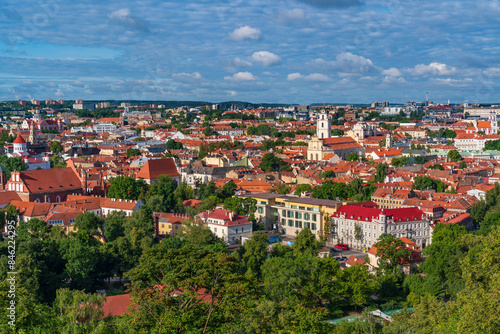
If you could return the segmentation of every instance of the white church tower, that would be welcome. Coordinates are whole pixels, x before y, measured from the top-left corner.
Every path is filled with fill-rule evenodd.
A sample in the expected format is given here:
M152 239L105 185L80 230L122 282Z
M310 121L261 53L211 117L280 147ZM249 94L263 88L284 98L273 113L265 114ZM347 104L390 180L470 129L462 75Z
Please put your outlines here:
M329 115L325 110L321 110L318 115L317 124L317 137L320 139L327 138L331 138L331 119L330 121Z

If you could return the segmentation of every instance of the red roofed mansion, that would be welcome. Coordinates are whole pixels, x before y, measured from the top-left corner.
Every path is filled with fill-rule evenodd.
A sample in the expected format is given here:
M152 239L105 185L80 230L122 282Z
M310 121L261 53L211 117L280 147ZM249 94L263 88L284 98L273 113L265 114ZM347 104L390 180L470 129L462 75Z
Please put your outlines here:
M169 175L173 179L180 185L180 174L177 168L174 158L165 158L163 159L152 159L147 161L141 169L136 175L136 178L140 178L144 179L146 183L151 184L156 182L160 175Z
M198 218L207 225L214 235L226 241L228 244L241 243L241 236L251 237L252 231L252 222L248 221L245 217L237 214L229 210L216 209L214 210L208 210L197 215Z
M391 234L399 238L404 237L414 241L421 249L430 244L431 240L431 231L429 221L425 213L416 207L389 209L371 208L352 205L342 205L332 217L332 222L334 233L342 243L346 243L353 248L360 249L369 249L377 240L381 234Z

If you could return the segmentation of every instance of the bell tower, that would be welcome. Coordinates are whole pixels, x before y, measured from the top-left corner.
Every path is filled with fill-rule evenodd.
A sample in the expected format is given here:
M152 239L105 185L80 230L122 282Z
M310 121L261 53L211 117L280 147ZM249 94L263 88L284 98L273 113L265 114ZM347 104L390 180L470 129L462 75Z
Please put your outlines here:
M318 115L317 124L317 135L318 139L331 138L331 121L329 115L325 110L321 110Z

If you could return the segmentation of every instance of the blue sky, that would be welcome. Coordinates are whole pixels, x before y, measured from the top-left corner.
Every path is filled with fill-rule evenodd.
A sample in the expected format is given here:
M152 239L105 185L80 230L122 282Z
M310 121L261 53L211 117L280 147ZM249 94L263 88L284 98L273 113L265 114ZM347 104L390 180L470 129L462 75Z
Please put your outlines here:
M369 103L375 101L404 102L408 100L422 101L427 93L434 102L500 102L500 1L306 0L160 1L94 1L44 0L36 1L3 0L0 4L0 100L28 99L33 98L44 99L183 100L273 102L305 104L327 102Z

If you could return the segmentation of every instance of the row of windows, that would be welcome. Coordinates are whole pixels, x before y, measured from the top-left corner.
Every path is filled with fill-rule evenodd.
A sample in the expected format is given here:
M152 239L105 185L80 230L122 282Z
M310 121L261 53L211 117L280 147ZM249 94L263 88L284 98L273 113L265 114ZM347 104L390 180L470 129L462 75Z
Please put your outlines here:
M161 228L164 229L165 228L165 224L161 224ZM168 224L168 228L171 228L172 226L172 224ZM175 225L175 229L178 229L179 226L177 225Z
M316 223L304 222L304 226L302 221L295 221L291 219L288 220L288 224L287 225L287 220L284 218L281 219L282 226L286 226L298 228L302 228L303 226L306 228L308 228L314 231L317 229L317 225Z
M317 214L304 213L300 212L296 212L284 210L282 210L282 216L285 217L299 219L309 220L316 221L317 219Z

